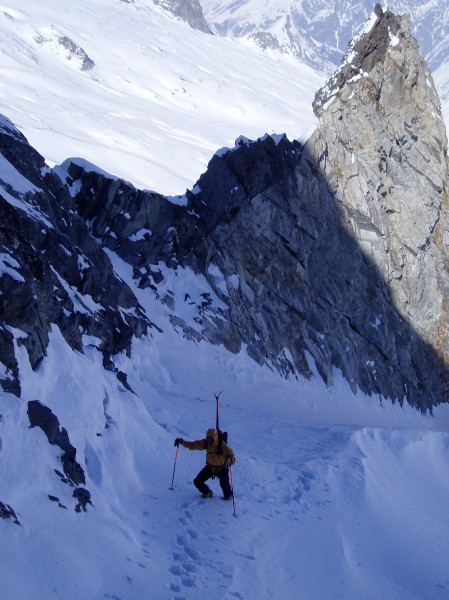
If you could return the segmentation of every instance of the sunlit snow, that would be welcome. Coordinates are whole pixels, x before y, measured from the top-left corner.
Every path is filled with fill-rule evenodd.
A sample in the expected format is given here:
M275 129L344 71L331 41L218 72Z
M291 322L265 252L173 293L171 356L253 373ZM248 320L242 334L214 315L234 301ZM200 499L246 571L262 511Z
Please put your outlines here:
M160 13L150 0L136 0L131 3L117 1L82 0L75 3L50 0L34 3L24 0L5 1L0 6L0 30L2 34L2 77L0 81L0 110L14 122L51 165L60 163L68 157L79 156L118 176L128 180L137 187L174 195L182 194L193 186L218 148L233 146L239 134L255 140L266 133L287 133L290 138L306 139L317 124L310 105L324 78L289 57L265 53L250 46L193 30L184 23ZM82 71L78 60L67 60L67 51L59 44L42 42L50 30L52 41L55 33L68 37L81 47L95 64L93 69Z

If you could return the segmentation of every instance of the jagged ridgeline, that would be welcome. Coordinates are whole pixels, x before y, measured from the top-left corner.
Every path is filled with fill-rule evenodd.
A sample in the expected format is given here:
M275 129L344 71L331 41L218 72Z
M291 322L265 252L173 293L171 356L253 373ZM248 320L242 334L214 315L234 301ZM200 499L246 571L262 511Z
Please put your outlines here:
M314 107L321 123L305 146L284 137L265 137L253 142L241 139L234 149L217 153L194 188L176 202L158 194L140 191L79 161L70 160L53 171L6 118L0 121L2 161L0 204L1 310L0 342L1 380L3 388L20 395L15 343L26 347L33 368L44 358L52 324L58 325L70 346L82 351L84 334L97 337L106 367L114 369L114 354L124 349L130 353L132 337L147 334L154 326L137 301L133 290L114 275L108 253L114 252L133 267L135 285L160 298L171 315L172 324L192 339L224 345L234 353L245 348L254 360L278 370L282 376L312 377L313 365L330 387L335 369L341 370L354 389L400 402L407 401L424 412L449 397L447 302L449 295L447 253L447 140L439 102L430 74L410 33L409 18L396 16L378 7L360 37L352 43L338 71L317 95ZM167 282L167 269L187 268L204 277L210 287L197 309L194 328L182 318Z

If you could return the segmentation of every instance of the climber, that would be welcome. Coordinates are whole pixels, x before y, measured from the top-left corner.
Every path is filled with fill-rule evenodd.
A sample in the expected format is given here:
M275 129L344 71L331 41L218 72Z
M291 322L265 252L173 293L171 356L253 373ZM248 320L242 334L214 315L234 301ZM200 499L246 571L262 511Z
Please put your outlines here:
M230 465L234 464L236 459L233 451L227 444L223 436L222 432L216 429L209 429L204 439L191 442L185 441L181 438L176 438L174 445L177 446L181 445L191 450L206 450L206 465L198 474L193 482L204 498L212 498L213 494L212 490L204 483L211 478L218 477L221 488L223 492L223 499L228 500L232 500L233 492L229 480L229 469Z

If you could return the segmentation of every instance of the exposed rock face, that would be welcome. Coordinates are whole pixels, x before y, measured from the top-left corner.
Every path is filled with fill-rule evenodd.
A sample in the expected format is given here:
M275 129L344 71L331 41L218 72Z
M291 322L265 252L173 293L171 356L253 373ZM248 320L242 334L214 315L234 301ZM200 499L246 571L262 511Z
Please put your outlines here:
M213 276L212 262L223 273L231 301L227 321L233 323L252 356L261 363L266 360L285 373L291 370L307 376L309 372L306 353L312 356L321 375L331 386L333 367L339 367L348 380L368 393L378 393L392 399L408 398L411 403L423 408L447 398L447 367L432 345L421 339L393 303L389 285L373 261L364 253L344 220L332 189L319 171L317 161L307 150L283 140L274 151L274 142L267 139L211 162L208 171L197 184L201 190L191 201L193 209L209 224L210 232L191 253L217 293L221 291Z
M381 9L378 4L375 17L367 25L367 32L351 45L341 67L326 86L316 96L314 107L321 126L309 143L311 152L318 162L340 207L346 227L351 231L390 287L392 300L400 313L426 342L434 347L444 363L449 364L449 336L447 316L447 304L449 287L448 270L447 184L448 180L447 141L439 100L429 70L419 54L416 42L411 36L408 16L398 17Z
M15 357L14 342L26 347L33 369L45 355L52 323L57 325L72 348L83 351L82 335L94 336L105 357L105 366L111 366L110 357L120 350L129 351L132 337L146 332L150 322L142 312L132 291L114 273L109 258L90 234L84 222L73 210L72 199L58 176L45 167L44 159L29 145L21 133L6 118L0 117L0 146L1 150L0 193L0 360L7 370L0 371L0 383L4 389L20 395L17 361Z
M85 476L84 471L81 466L76 460L76 449L70 442L67 430L63 427L61 428L57 416L47 407L37 400L28 402L28 415L31 427L39 427L45 434L50 444L58 446L63 452L61 456L61 461L64 471L64 475L60 473L57 469L53 469L63 482L75 488L72 495L75 499L77 503L75 507L76 512L86 511L87 503L92 505L90 492L86 488L74 486L85 485ZM58 501L60 508L67 508L59 502L59 498L50 495L49 499L54 502Z
M202 8L199 0L153 0L154 4L160 6L165 10L189 24L194 29L210 34L211 32L204 17Z
M67 36L60 34L52 28L52 30L49 36L45 37L41 35L35 37L35 42L41 45L42 44L49 45L51 49L57 53L62 49L66 60L72 62L82 71L89 71L95 67L95 63L77 43Z
M173 324L184 329L186 336L222 344L235 353L245 344L248 352L257 362L271 364L285 376L299 374L310 378L313 363L328 384L332 385L333 370L337 366L354 387L400 401L406 399L423 410L446 399L447 371L433 348L422 340L394 306L389 287L375 264L363 251L344 221L338 205L313 156L297 142L267 137L256 142L241 141L235 149L215 156L191 193L186 208L172 204L162 197L137 192L122 182L120 186L94 173L81 172L76 165L69 166L68 172L81 178L68 181L78 189L77 206L104 243L133 265L137 284L158 291L164 277L156 265L161 261L174 268L182 264L205 276L214 292L227 308L217 307L206 301L198 309L199 333L178 317L173 316ZM133 242L135 232L123 228L129 222L137 223L152 234ZM134 215L128 222L119 215ZM107 195L115 201L105 202Z
M187 209L167 204L161 196L147 197L121 190L105 205L91 176L84 173L78 200L79 212L92 221L96 236L107 232L105 243L134 265L139 284L157 287L162 276L154 266L160 259L171 266L186 265L205 275L218 297L229 307L214 314L210 305L200 315L203 337L237 352L243 343L256 361L273 363L283 374L294 373L310 376L309 354L330 386L334 367L340 368L354 387L426 408L447 399L447 347L445 219L447 170L446 137L437 96L429 73L410 34L408 18L396 17L378 7L362 36L352 45L344 62L325 89L319 91L314 105L322 124L305 148L283 139L266 138L255 143L240 142L236 149L214 157L188 199ZM133 249L129 237L137 223L153 233ZM132 213L131 223L120 217L120 213ZM177 319L188 335L196 335Z

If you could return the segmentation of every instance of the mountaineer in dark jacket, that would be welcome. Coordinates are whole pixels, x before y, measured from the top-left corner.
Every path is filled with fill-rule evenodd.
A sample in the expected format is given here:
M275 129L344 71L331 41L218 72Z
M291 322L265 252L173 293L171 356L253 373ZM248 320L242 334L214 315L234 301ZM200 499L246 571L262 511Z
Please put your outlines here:
M215 429L209 429L204 439L191 442L185 441L181 438L176 438L174 445L177 446L181 445L191 450L206 450L206 465L198 474L193 482L204 498L211 498L213 494L212 490L204 483L211 478L218 477L225 501L232 499L232 490L229 480L229 466L235 463L236 459L233 450L228 446L224 440L219 440L219 432Z

